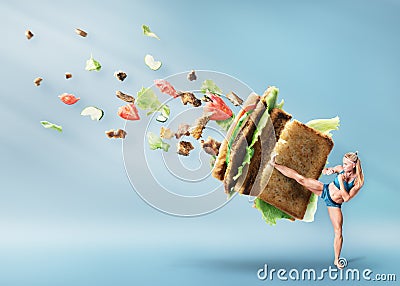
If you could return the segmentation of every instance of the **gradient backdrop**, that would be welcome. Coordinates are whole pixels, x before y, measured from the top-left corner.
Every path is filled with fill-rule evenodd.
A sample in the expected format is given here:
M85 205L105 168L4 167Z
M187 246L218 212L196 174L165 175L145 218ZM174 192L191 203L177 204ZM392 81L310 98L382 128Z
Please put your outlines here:
M344 152L358 150L363 163L366 182L358 197L344 206L344 244L343 253L352 268L370 268L376 273L396 273L399 277L398 262L400 252L398 163L400 63L400 2L393 0L367 1L3 1L0 5L1 120L0 177L0 285L226 285L299 284L295 282L259 281L255 273L266 263L273 268L300 269L312 267L318 270L332 265L333 255L332 245L333 233L326 208L320 200L314 224L281 221L274 227L267 226L246 199L237 197L223 208L209 215L192 218L183 218L166 215L148 206L131 187L124 168L121 141L107 139L103 131L113 128L122 128L125 122L115 114L121 103L114 97L117 88L133 94L143 86L150 86L153 80L193 69L215 70L238 78L260 94L269 84L278 86L285 101L285 109L301 121L340 115L341 130L334 133L335 147L328 160L338 165ZM106 116L99 123L79 115L84 106L94 104L104 108ZM154 73L144 65L143 58L148 52L164 62L162 68ZM81 97L81 101L72 106L62 105L57 96L66 91ZM84 66L91 53L104 66L100 72L86 72ZM64 125L64 133L44 129L40 124L41 119ZM148 24L162 41L142 36L141 24ZM120 68L129 74L122 84L112 76ZM78 26L90 34L82 39L73 32ZM33 79L38 76L44 77L41 87L34 87ZM24 35L25 29L31 29L35 35L29 42ZM63 77L68 70L74 77L67 81ZM357 285L375 282L343 282ZM324 285L341 283L325 280Z

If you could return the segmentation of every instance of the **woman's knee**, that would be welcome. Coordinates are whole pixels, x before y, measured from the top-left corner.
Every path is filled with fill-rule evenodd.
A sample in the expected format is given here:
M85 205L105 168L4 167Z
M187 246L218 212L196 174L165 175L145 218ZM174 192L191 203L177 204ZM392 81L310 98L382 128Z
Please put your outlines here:
M335 236L340 237L342 237L342 227L340 226L336 226L338 227L334 227L334 230Z

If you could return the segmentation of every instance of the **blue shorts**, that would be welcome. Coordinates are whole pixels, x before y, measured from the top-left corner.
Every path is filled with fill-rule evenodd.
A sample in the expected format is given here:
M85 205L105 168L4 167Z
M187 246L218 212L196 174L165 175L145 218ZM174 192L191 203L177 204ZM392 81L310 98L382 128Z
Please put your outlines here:
M329 193L329 184L324 184L323 189L321 196L321 197L325 202L327 207L334 207L341 208L341 204L334 202L331 197Z

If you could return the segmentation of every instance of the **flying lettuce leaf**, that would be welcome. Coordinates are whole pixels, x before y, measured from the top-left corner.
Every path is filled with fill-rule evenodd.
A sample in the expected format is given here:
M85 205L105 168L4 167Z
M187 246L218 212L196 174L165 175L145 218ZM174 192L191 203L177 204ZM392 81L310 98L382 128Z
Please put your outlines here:
M306 125L315 129L326 135L331 136L333 135L329 132L333 130L338 130L340 125L340 120L338 116L335 117L330 119L318 119L312 120L306 123Z
M148 110L147 115L146 113L147 116L157 111L161 113L157 118L158 122L159 121L165 122L169 117L170 113L170 108L166 105L161 104L157 96L153 90L149 88L146 89L142 87L140 91L137 92L137 98L135 102L137 106L138 107L143 110Z
M148 26L143 24L142 27L143 34L146 36L155 38L159 40L161 39L153 32L152 32Z
M287 219L291 219L292 217L280 210L271 205L264 201L258 198L256 198L254 202L255 206L262 214L263 219L265 220L267 224L272 225L276 225L276 221L283 218Z
M57 125L53 123L46 121L40 121L41 125L45 128L48 129L52 129L56 130L60 132L62 132L62 126Z
M167 152L170 146L168 143L163 142L163 140L153 132L148 132L147 135L149 145L151 150L161 149Z
M205 94L208 90L211 93L220 95L222 94L222 90L216 85L214 81L210 80L205 80L202 84L200 91Z
M86 61L86 65L85 70L92 71L100 71L101 69L101 64L93 58L92 54L90 58L90 59Z

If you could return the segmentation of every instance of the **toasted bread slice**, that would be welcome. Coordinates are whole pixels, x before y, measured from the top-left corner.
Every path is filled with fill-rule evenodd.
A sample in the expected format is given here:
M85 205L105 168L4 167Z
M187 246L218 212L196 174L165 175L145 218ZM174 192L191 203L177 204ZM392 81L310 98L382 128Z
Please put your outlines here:
M332 139L328 136L295 120L286 125L275 148L277 155L276 162L296 170L300 174L309 178L318 179L326 163L328 156L334 145ZM259 198L299 220L303 219L311 194L311 192L294 180L283 175L278 170L274 169L267 185L259 195Z
M257 176L267 176L267 173L260 172L266 168L269 161L277 139L279 139L280 135L286 124L292 117L292 116L281 109L274 108L270 114L270 119L262 131L260 136L254 146L254 152L249 165L247 163L243 169L243 174L237 180L234 190L242 194L256 196L260 193L265 186L260 183L254 185ZM261 181L261 178L257 179Z
M212 173L212 176L221 181L223 182L227 167L226 160L226 159L228 148L228 141L230 137L231 137L235 126L240 118L236 117L230 127L227 133L227 134L221 144L218 155L215 162ZM257 104L260 100L260 96L254 93L251 93L245 102L242 107L245 108L245 107L250 105Z

